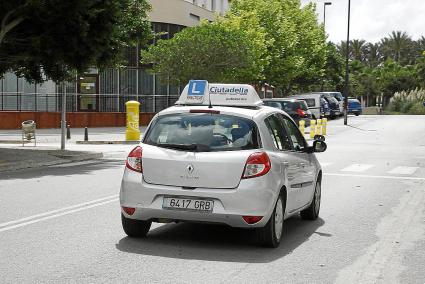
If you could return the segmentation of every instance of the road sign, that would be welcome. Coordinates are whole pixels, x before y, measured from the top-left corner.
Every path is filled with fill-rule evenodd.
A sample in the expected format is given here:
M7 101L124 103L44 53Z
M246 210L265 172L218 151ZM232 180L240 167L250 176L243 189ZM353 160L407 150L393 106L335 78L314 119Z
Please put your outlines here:
M189 83L187 95L187 101L193 103L198 103L202 104L207 88L208 82L204 80L191 80Z

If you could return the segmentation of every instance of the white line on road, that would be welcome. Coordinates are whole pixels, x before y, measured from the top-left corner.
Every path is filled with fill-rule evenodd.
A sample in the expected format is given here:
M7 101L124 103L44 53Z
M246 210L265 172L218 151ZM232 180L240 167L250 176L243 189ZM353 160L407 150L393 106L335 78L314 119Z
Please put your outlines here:
M34 215L27 217L12 221L3 223L0 224L0 232L1 232L28 225L42 221L47 220L65 215L84 210L98 206L110 203L118 200L118 194L94 200L87 202L74 205L50 211Z
M395 174L410 175L414 174L419 168L417 167L413 167L399 166L395 168L388 172L390 174Z
M341 171L348 172L363 172L373 167L375 165L365 164L353 164L347 167L342 169Z
M333 164L334 163L328 162L320 162L321 167L327 167Z
M390 179L409 180L421 180L425 181L425 177L414 177L396 176L388 176L370 175L353 174L349 174L331 173L324 173L325 176L334 176L349 177L353 177L372 178Z

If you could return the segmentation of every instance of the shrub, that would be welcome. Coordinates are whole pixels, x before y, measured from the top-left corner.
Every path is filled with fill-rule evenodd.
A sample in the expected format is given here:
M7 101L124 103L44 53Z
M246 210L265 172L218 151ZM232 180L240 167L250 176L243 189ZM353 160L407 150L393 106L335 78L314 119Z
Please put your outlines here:
M410 108L416 103L412 101L406 101L405 103L404 101L400 109L400 112L405 113L409 113Z
M416 102L409 110L408 114L419 115L425 115L425 105L424 107L423 102Z
M392 98L391 97L390 103L386 109L393 112L398 112L412 114L425 114L425 107L422 105L425 100L425 90L421 89L415 89L408 91L396 92Z

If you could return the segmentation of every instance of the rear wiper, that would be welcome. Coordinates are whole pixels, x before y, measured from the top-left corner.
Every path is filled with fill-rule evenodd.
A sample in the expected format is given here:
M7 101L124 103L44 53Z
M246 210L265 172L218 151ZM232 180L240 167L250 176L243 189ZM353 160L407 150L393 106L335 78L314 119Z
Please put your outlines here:
M163 143L157 143L156 146L173 149L182 150L197 151L201 152L206 152L210 151L210 147L208 145L200 144L181 144Z
M167 148L182 150L195 150L197 149L197 145L195 144L181 144L163 143L158 143L157 146Z

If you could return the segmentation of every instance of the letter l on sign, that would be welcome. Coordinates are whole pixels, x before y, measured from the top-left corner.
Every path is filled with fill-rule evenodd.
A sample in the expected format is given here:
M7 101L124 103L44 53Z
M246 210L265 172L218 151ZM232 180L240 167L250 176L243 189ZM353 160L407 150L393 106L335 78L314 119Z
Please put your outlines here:
M193 83L192 86L192 91L191 89L192 94L197 94L195 95L201 94L199 93L201 92L196 90L196 84L198 83Z

